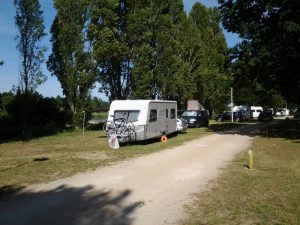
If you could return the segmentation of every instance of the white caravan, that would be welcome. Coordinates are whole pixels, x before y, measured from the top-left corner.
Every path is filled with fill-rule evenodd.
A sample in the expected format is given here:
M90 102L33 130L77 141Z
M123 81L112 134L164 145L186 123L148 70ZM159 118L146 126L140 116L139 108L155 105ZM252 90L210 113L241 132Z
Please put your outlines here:
M115 134L120 142L138 141L145 140L170 134L177 131L177 101L153 100L116 100L111 103L107 120L107 122L104 126L104 131L108 137Z
M234 106L233 108L233 112L241 112L243 117L243 120L250 120L251 118L251 107L246 105L241 105L239 106Z
M251 106L251 108L252 118L257 119L259 115L263 110L264 109L260 106Z

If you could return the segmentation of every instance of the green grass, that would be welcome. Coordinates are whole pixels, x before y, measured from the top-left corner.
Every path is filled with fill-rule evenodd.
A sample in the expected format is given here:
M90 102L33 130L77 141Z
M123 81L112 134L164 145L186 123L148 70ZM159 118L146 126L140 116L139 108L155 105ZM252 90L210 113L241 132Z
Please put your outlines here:
M123 145L117 150L111 150L108 145L107 139L102 130L94 131L86 131L83 140L82 132L78 131L60 133L52 136L38 138L27 141L17 141L0 144L0 196L19 190L23 187L36 183L47 182L60 178L67 177L80 172L83 172L124 160L130 158L132 158L180 145L185 142L211 133L217 131L239 126L239 124L227 124L229 123L215 124L212 120L209 128L197 128L189 129L185 132L170 136L166 144L157 139L144 142L131 143Z
M106 112L93 112L92 115L92 119L107 119L108 113Z
M67 132L52 136L35 139L25 142L20 141L7 143L0 145L0 186L15 186L13 187L26 186L35 183L44 182L71 175L77 172L85 171L107 163L106 159L101 160L99 155L98 159L93 159L93 154L96 154L100 150L105 151L106 147L101 147L104 143L104 138L100 137L100 132L86 132L85 140L83 141L81 132Z
M141 142L123 145L117 150L111 150L108 145L106 137L102 131L87 131L83 140L82 132L77 131L60 133L56 135L34 139L27 141L17 141L0 144L0 196L8 194L28 185L37 183L46 182L60 178L71 176L76 173L90 170L116 162L161 150L182 144L183 142L197 138L201 136L207 135L211 132L206 128L200 128L198 129L188 129L186 132L171 136L166 144L161 142L157 139L145 142Z
M241 154L230 164L216 181L212 181L206 191L198 194L192 207L188 207L190 217L181 224L199 225L208 224L293 224L300 224L300 121L283 121L269 129L269 138L263 137L256 138L251 148L254 152L254 168L251 172L247 167L249 158L248 152Z

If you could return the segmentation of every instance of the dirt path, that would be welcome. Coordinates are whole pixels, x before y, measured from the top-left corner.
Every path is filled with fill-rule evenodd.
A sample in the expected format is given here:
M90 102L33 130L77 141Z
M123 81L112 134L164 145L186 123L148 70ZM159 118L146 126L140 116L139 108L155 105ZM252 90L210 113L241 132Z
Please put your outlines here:
M88 173L76 175L72 177L45 184L31 186L17 196L0 202L0 225L42 225L54 224L69 225L120 225L150 225L175 224L177 220L185 216L183 206L190 203L192 199L192 194L198 192L206 185L209 180L216 178L220 169L238 153L247 149L250 145L251 137L247 135L232 134L215 134L192 141L180 146L160 152L134 159Z

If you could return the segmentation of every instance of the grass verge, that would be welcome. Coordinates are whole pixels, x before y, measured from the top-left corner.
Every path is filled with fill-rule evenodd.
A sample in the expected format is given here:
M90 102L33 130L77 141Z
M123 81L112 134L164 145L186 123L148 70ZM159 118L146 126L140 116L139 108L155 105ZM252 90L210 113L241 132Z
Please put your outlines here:
M17 141L0 144L0 197L17 191L31 184L47 182L60 178L68 177L76 173L83 172L90 170L116 162L161 150L182 144L184 142L190 140L209 134L212 130L206 128L190 129L186 132L171 136L166 144L161 142L157 139L145 142L141 142L123 145L119 150L111 150L108 146L107 139L102 131L86 131L83 139L82 132L66 132L51 136L38 138L26 141Z
M225 170L217 180L210 183L206 191L197 194L193 206L186 207L190 217L181 223L184 224L194 225L215 224L291 224L300 224L300 121L283 121L269 128L268 137L257 137L254 142L252 148L254 152L254 169L250 172L247 166L249 158L248 153L243 153L236 158Z
M108 113L106 112L93 112L92 115L92 119L107 119Z

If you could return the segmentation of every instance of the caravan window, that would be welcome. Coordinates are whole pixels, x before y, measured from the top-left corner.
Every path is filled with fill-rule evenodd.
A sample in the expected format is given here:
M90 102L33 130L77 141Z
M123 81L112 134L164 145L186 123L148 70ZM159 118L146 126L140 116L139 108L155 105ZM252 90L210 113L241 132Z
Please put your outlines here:
M173 119L175 118L175 109L171 109L170 118Z
M138 118L140 111L136 110L118 110L120 111L115 111L114 114L114 120L118 120L123 119L127 121L133 122L138 121Z
M149 122L152 122L157 121L157 110L156 109L152 109L151 111L150 109L150 117Z
M159 112L159 118L163 118L165 114L165 110L164 109L160 109Z
M166 109L166 118L168 118L168 109Z

